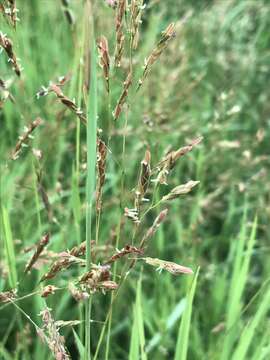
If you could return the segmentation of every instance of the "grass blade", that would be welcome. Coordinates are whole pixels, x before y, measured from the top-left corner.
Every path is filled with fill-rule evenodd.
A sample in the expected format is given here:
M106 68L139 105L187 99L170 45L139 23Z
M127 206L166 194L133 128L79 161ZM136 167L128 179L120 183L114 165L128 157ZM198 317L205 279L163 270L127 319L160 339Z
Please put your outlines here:
M199 272L199 268L198 268L193 278L191 286L187 295L187 301L186 308L184 312L179 330L177 340L176 350L174 360L187 360L188 344L189 336L189 332L191 321L192 310L193 300L194 296Z
M3 224L4 240L6 255L8 263L9 271L9 283L11 288L15 288L17 284L17 279L16 262L15 251L14 246L11 229L8 212L4 206L2 206L2 218Z

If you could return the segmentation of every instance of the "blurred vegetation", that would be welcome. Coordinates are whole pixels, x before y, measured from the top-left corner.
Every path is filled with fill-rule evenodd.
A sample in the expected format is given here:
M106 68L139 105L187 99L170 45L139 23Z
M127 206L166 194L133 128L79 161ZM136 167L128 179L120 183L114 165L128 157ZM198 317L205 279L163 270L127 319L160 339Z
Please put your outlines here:
M204 138L200 146L179 161L170 176L169 185L160 187L158 197L190 179L199 180L201 184L191 194L170 204L168 218L151 241L149 255L192 267L194 271L200 267L190 321L185 312L185 305L191 305L190 278L155 272L150 266L139 264L120 290L113 308L109 359L174 359L176 349L183 359L268 359L270 354L269 333L269 251L270 181L269 177L270 95L269 89L270 71L270 5L268 1L232 0L221 1L149 0L143 12L139 48L134 55L135 76L140 78L144 61L168 24L176 22L176 35L158 61L138 93L130 92L127 120L123 114L113 127L110 142L99 239L101 244L115 244L119 218L124 207L131 208L141 160L147 147L151 150L153 164L157 163L167 151L180 148L201 134ZM4 54L0 53L0 78L11 83L9 89L16 103L7 100L0 110L1 207L6 209L8 215L2 214L0 237L0 292L9 289L8 274L10 270L6 255L7 227L10 222L16 261L15 271L19 279L18 294L23 296L36 291L40 278L48 267L47 262L27 276L21 275L29 256L22 250L36 243L47 230L52 234L49 251L62 252L85 240L86 130L69 111L65 111L53 95L38 99L34 94L60 76L71 74L71 79L63 89L70 98L81 98L83 110L85 93L80 93L80 61L83 38L83 1L71 0L70 5L75 21L73 27L66 21L61 1L17 1L20 23L14 32L1 15L0 30L11 38L23 68L21 79L16 79ZM0 359L48 359L52 355L23 314L11 304L0 304ZM128 70L128 53L124 52L122 67L114 71L111 86L112 109L108 109L108 103L102 71L98 68L98 125L106 137L110 128L111 112L122 90L122 85ZM32 145L43 152L43 157L39 163L26 148L18 160L11 162L9 157L23 128L39 115L45 122L36 132ZM57 320L77 320L84 307L76 303L64 289L45 300ZM114 50L114 10L107 6L105 1L97 0L94 7L96 38L105 35L108 39L111 55ZM92 314L92 350L94 354L110 302L110 296L97 293L93 295ZM45 301L37 294L17 303L39 325L41 320L38 314L45 306ZM42 183L49 197L55 221L50 222L37 192L36 169L42 169ZM61 330L73 359L78 359L78 342L70 326ZM51 282L62 289L72 277L78 276L77 269L70 268ZM121 234L119 248L131 243L132 224L125 221ZM149 228L161 208L157 207L145 220L144 230ZM186 358L181 349L185 330L188 335L188 352ZM105 359L105 336L98 359ZM180 329L181 318L191 328ZM126 150L122 156L123 134L126 139ZM76 162L79 135L80 163ZM83 329L74 326L76 333L81 337ZM143 328L143 335L136 332L136 328ZM144 350L140 348L143 336L145 343ZM121 193L123 175L125 189Z

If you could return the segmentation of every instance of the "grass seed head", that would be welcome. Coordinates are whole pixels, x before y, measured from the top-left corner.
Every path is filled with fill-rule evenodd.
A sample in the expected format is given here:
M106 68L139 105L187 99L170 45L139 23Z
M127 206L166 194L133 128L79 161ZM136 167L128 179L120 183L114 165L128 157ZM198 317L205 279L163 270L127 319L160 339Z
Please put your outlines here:
M167 47L169 43L169 41L175 37L175 25L176 24L172 23L161 33L161 38L154 49L152 51L148 58L146 59L145 63L142 77L139 81L138 85L137 90L141 87L144 81L148 75L151 69L152 65L156 62L163 52Z
M35 251L31 258L27 264L24 271L26 273L30 271L35 263L36 262L46 246L48 245L50 237L50 233L46 233L38 243Z
M182 266L173 262L167 261L166 261L156 258L147 257L142 259L148 264L157 268L158 271L163 270L165 270L169 272L174 275L187 274L193 274L193 273L192 269L188 268L189 267Z
M107 38L104 36L103 36L99 39L98 44L98 48L100 60L100 65L102 69L106 84L106 89L109 94L109 81L110 63L109 50Z
M13 48L13 44L11 40L4 34L1 31L0 33L0 45L5 51L8 57L9 62L11 63L16 74L19 76L21 75L21 68L19 65L18 60L14 52Z
M123 106L125 104L128 94L129 89L132 83L132 75L133 74L129 73L126 78L126 79L123 84L123 89L121 94L114 111L113 114L115 120L117 120L122 112Z
M163 195L162 201L169 201L177 198L190 192L193 188L199 184L199 181L193 181L191 180L186 183L178 186L173 189L172 189L170 193L164 196Z

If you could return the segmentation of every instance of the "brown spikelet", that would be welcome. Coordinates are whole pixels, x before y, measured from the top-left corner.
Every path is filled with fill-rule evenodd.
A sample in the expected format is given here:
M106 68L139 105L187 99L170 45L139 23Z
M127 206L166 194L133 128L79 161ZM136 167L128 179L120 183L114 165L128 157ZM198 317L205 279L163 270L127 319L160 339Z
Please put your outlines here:
M97 173L98 177L96 191L96 206L98 211L101 211L102 191L105 181L105 175L106 163L107 149L106 145L102 140L98 139L97 146Z
M30 271L35 263L38 259L44 249L49 242L50 237L49 233L46 233L38 243L36 246L36 250L27 264L24 271L26 273Z
M136 246L126 245L125 247L120 250L116 251L118 252L112 256L111 257L110 259L105 262L105 264L110 264L129 254L143 254L143 253L142 249L138 248L134 247Z
M71 359L65 347L64 337L60 335L59 331L59 327L53 318L50 312L50 308L46 308L39 314L41 315L43 324L42 329L44 336L42 338L46 341L49 348L54 356L56 360L67 360Z
M61 85L62 87L67 80L67 78L65 77L61 79L60 80L58 84L54 84L54 83L50 84L48 88L44 87L42 87L40 91L36 94L37 98L48 95L50 92L54 93L61 103L69 109L85 124L86 124L86 116L80 108L76 105L75 101L74 101L70 99L66 96L64 94L60 87Z
M144 7L143 2L145 1L141 0L131 0L131 7L130 5L131 11L131 45L134 50L137 49L139 40L139 28L141 23L141 19L142 11Z
M55 84L51 84L49 88L49 91L53 92L61 102L64 105L68 108L75 114L76 114L79 119L84 123L86 124L86 117L84 113L82 111L75 103L75 102L70 99L66 96L64 94L60 88L60 87Z
M26 127L24 132L19 138L12 153L12 157L11 155L12 160L14 160L18 159L23 147L27 147L27 145L30 139L32 139L32 134L37 127L42 124L42 120L41 118L37 118Z
M174 167L176 162L179 158L183 156L189 152L193 150L193 148L199 144L200 144L203 139L203 137L199 136L201 137L196 138L190 142L191 143L187 145L183 147L182 147L175 151L173 151L166 155L165 159L157 166L159 166L165 163L168 163L168 167L170 171L173 167Z
M123 20L126 8L126 0L118 0L117 4L116 15L116 37L115 58L115 65L119 67L121 63L121 60L124 48L124 44L125 36L123 30Z
M83 242L78 246L73 247L70 251L70 255L75 256L73 257L84 256L86 252L86 241ZM91 243L91 247L93 244L93 240Z
M8 13L9 17L10 15L11 22L14 28L16 29L16 24L18 20L17 13L18 13L18 9L16 7L16 1L14 0L8 0L8 2L10 6Z
M115 120L117 120L119 117L122 111L123 106L125 103L126 99L128 95L129 87L131 86L132 82L132 76L130 72L123 84L123 89L121 94L114 111L113 114Z
M0 303L7 303L15 300L16 298L16 294L17 290L16 289L14 290L15 289L4 292L0 292Z
M74 256L72 256L68 253L67 252L61 254L61 258L55 261L51 266L48 272L42 276L40 282L50 279L54 278L58 273L68 268L72 265L77 263L85 265L85 260L83 260Z
M103 36L99 39L98 44L98 48L100 60L100 65L102 69L106 84L106 89L109 94L110 86L109 79L110 65L110 61L108 43L107 38L104 36Z
M19 76L21 75L21 70L16 56L13 50L13 46L12 42L6 35L1 32L0 33L0 45L5 51L8 57L9 62L11 63L16 74Z
M148 75L150 71L152 66L158 59L162 53L167 47L170 40L175 37L175 25L176 24L172 23L162 32L162 34L161 38L145 62L144 69L142 77L139 81L138 85L137 90L141 87L144 81Z
M167 176L172 169L173 169L175 165L177 160L189 152L192 151L194 147L198 145L203 139L203 137L199 137L191 141L191 143L185 146L178 149L179 150L169 152L158 164L156 167L157 168L159 172L156 180L155 181L161 184L167 184Z
M141 162L141 166L139 178L135 196L135 207L139 212L141 202L142 202L147 191L147 190L149 183L151 172L150 162L151 160L151 154L149 150L146 150L144 159Z
M106 281L110 281L111 274L109 265L92 265L92 269L84 274L82 276L79 281L79 283L91 292L94 292L98 290L103 290L102 283Z
M168 213L168 209L165 209L161 211L154 221L153 225L150 227L146 233L141 241L140 245L140 249L146 248L145 247L145 245L148 240L152 237L153 237L156 232L161 224L165 219Z
M83 301L89 298L89 294L86 292L79 289L72 283L70 283L68 287L69 291L74 299L79 302L79 301Z
M59 289L58 288L52 285L48 285L44 287L41 292L41 297L45 298L49 296L50 295L56 294L55 293L55 291Z
M167 261L162 260L157 258L145 257L147 258L142 258L146 263L157 268L158 271L165 270L169 272L174 275L187 274L193 274L193 273L192 269L177 264L173 262Z

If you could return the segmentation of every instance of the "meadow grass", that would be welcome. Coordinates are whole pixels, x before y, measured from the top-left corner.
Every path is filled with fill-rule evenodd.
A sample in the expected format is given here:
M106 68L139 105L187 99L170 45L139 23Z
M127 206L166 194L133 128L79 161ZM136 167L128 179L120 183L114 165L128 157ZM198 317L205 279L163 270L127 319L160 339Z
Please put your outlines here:
M10 39L17 64L9 62L5 46L0 55L0 101L0 359L92 359L96 360L179 359L263 360L269 358L269 245L269 179L268 175L269 159L269 24L270 7L267 1L232 0L228 1L144 1L120 1L115 9L109 6L110 1L25 1L16 0L19 20L14 30L14 17L0 13L0 31ZM24 274L26 265L32 257L44 234L50 234L50 242L35 261L30 273ZM30 126L38 117L43 120L34 130ZM0 1L6 7L12 9L12 1ZM106 150L96 147L99 140L104 142ZM193 190L189 179L200 181ZM96 201L98 191L101 199L100 211ZM181 273L193 269L194 275ZM41 297L45 290L51 295Z

